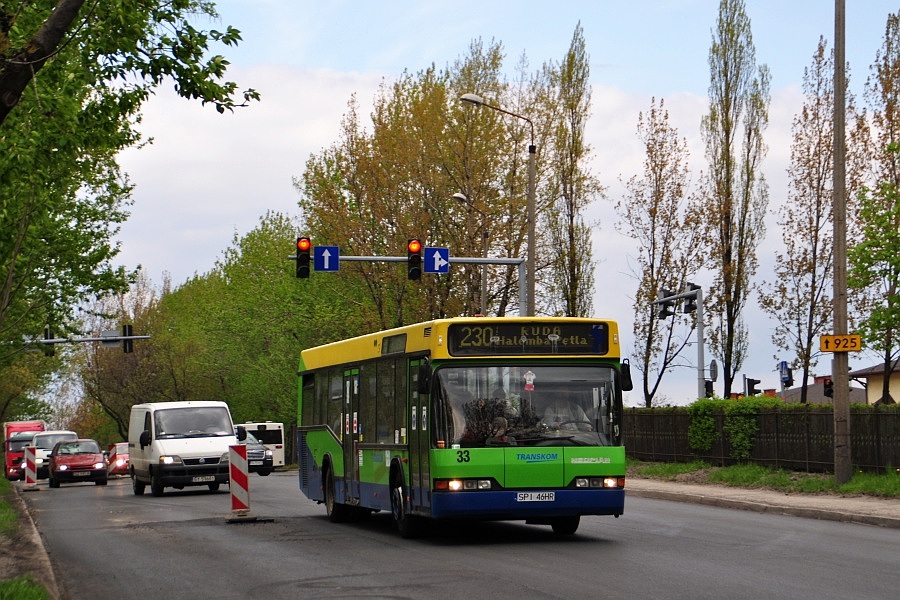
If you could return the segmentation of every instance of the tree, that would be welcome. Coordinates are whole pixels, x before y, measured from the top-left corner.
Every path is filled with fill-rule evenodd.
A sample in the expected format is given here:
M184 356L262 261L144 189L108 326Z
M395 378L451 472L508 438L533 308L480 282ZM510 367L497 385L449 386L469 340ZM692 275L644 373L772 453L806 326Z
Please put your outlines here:
M888 392L891 374L897 367L899 345L897 339L898 315L897 298L899 278L897 257L889 254L898 250L898 192L900 185L900 79L900 13L888 14L882 47L877 54L865 87L865 94L870 108L874 142L875 174L876 184L861 195L859 220L862 225L861 243L848 252L848 285L865 295L865 308L869 316L860 322L860 330L866 343L881 354L884 367L884 385L879 403L891 403L895 401ZM892 228L881 232L878 227Z
M804 71L803 87L805 101L800 113L793 118L789 198L779 209L781 231L785 249L776 251L775 280L763 286L760 302L762 308L779 322L771 337L777 347L793 354L790 367L800 371L801 403L806 403L808 376L819 355L816 337L829 330L832 319L833 240L832 202L833 166L834 54L828 51L824 39L820 39L811 67ZM850 137L858 142L848 144L847 163L847 182L848 216L854 221L853 196L865 173L863 163L864 138L867 132L864 121L857 115L852 95L847 94L847 120L855 126Z
M757 268L756 250L764 232L764 217L768 202L767 184L759 168L766 152L762 134L768 122L769 72L765 65L757 65L749 20L745 12L743 0L721 0L718 19L709 56L711 83L709 91L711 111L702 119L702 129L710 170L705 209L714 226L708 245L709 261L715 271L715 280L710 299L712 321L711 342L714 352L723 361L724 396L730 395L733 381L747 354L748 334L742 316L752 286L751 279Z
M569 316L589 316L592 310L593 280L594 262L592 261L591 230L583 221L583 211L590 202L602 193L602 187L585 166L590 156L590 148L585 142L584 131L590 112L589 58L586 51L582 27L578 24L568 52L561 64L549 67L550 90L555 97L549 104L555 108L551 121L554 127L551 135L552 155L548 161L550 186L548 197L552 203L547 214L548 252L552 254L551 273L552 282L550 298L551 306L558 303L558 309L550 311Z
M229 63L220 55L205 58L211 41L235 45L240 39L239 31L229 26L225 32L197 30L188 20L202 14L217 19L213 3L203 0L168 2L157 0L94 3L89 10L84 10L84 0L59 0L53 8L44 3L16 3L15 12L4 7L0 11L0 125L4 122L29 85L46 65L72 52L83 54L96 82L102 86L112 86L123 80L137 97L146 98L147 91L171 77L180 96L214 104L220 113L259 97L253 89L241 92L242 102L236 101L237 83L220 81ZM43 86L39 94L49 92Z
M616 210L622 220L624 233L637 240L640 250L638 257L638 287L635 297L634 339L639 342L637 370L642 373L644 405L651 407L665 373L678 364L678 358L688 342L688 335L680 335L685 325L679 318L667 319L659 317L660 307L652 304L663 289L678 291L698 269L700 242L704 235L705 221L698 213L697 199L690 196L689 153L687 143L670 124L664 101L653 98L649 111L639 114L637 133L645 149L643 174L631 177L626 184L627 193L616 204Z
M216 17L213 3L197 0L166 2L143 0L92 3L88 9L81 0L59 0L56 4L25 2L0 7L0 185L4 191L0 203L0 340L29 339L49 324L56 334L64 334L73 318L76 305L94 296L124 293L135 277L113 262L119 250L114 240L120 224L127 218L132 185L117 163L118 152L139 142L140 107L154 89L169 79L183 97L214 104L221 113L259 97L253 89L238 93L236 83L221 80L229 63L221 56L205 57L212 42L234 46L240 38L238 30L204 31L191 26L190 20L202 15Z
M859 330L867 346L881 353L884 369L883 388L878 404L894 404L895 400L890 393L891 374L900 360L900 344L897 339L900 334L900 193L894 183L882 183L877 190L863 192L860 201L860 220L862 224L862 240L848 251L848 283L851 288L874 288L880 292L867 317L862 319ZM900 152L900 146L895 145L888 149L893 154Z

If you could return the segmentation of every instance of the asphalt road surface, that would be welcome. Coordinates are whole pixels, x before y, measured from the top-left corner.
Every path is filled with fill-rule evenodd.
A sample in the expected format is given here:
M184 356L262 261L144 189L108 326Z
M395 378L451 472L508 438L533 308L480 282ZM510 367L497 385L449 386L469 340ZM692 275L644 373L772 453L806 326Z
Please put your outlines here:
M24 495L50 556L62 600L137 600L339 598L449 599L616 598L817 598L895 598L900 581L896 563L900 537L897 530L640 498L627 498L624 517L585 517L575 536L557 536L547 527L514 522L449 524L436 527L424 538L405 541L393 530L389 514L377 514L365 522L333 524L326 520L324 508L299 494L296 473L276 473L268 477L250 476L251 522L228 523L232 513L228 489L213 494L203 489L180 491L168 489L163 497L134 496L128 479L111 480L107 487L79 483L51 490L42 481L40 491Z

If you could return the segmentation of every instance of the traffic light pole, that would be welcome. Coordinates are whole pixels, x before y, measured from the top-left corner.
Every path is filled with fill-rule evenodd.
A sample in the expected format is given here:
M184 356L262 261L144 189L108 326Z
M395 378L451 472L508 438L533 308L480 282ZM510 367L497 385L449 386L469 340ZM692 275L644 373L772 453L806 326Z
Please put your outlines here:
M525 285L526 279L526 259L518 258L484 257L459 257L449 256L448 260L450 264L509 265L517 265L518 269L519 293L519 315L525 315L528 311L527 290ZM404 263L408 262L408 257L386 256L353 256L339 255L339 261L362 262L399 262ZM290 259L296 259L292 255Z
M706 387L704 347L704 314L702 290L700 286L695 286L694 289L678 294L661 297L653 302L654 305L660 304L664 304L678 300L691 298L695 300L696 306L697 358L697 373L698 393L697 398L704 398L706 395Z

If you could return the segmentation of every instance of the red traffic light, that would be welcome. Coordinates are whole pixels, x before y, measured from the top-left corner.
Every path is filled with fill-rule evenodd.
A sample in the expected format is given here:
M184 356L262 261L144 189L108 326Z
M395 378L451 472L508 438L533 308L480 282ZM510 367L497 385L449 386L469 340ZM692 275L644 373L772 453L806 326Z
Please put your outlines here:
M422 246L420 240L416 239L410 239L408 242L408 252L414 254L418 254L422 251Z
M311 247L311 242L309 237L297 237L297 250L304 252L308 252Z

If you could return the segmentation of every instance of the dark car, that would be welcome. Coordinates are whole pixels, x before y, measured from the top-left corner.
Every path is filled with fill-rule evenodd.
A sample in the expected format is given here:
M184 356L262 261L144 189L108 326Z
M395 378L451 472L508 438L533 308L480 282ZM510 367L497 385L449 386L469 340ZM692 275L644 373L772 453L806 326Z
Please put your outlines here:
M273 451L262 444L248 431L246 440L239 442L247 446L247 454L248 470L251 474L255 472L262 476L268 476L273 470Z
M92 481L97 485L107 485L108 480L106 459L97 442L92 439L62 440L55 445L49 456L49 487L58 488L61 483Z
M129 476L129 447L127 442L119 442L121 443L111 444L108 448L108 463L107 472L109 477L116 476Z

